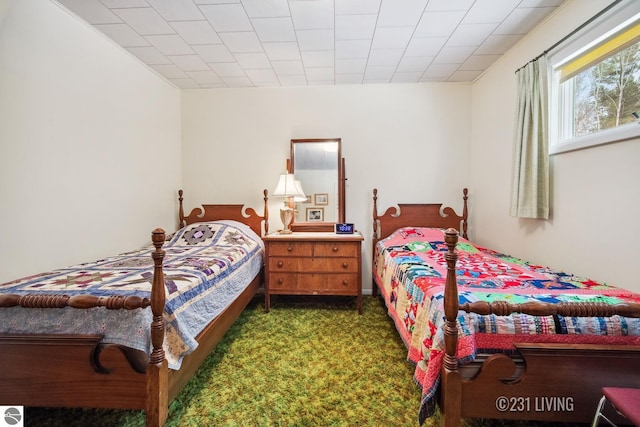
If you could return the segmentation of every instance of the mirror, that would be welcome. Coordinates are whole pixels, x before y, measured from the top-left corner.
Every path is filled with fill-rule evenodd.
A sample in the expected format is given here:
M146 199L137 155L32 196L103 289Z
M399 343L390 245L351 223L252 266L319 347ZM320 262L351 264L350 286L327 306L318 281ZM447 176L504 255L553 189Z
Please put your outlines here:
M345 209L344 196L345 192L344 161L341 156L341 138L331 139L291 139L291 171L300 182L304 193L307 197L306 201L296 201L295 206L295 215L291 228L295 231L333 231L335 222L345 222Z

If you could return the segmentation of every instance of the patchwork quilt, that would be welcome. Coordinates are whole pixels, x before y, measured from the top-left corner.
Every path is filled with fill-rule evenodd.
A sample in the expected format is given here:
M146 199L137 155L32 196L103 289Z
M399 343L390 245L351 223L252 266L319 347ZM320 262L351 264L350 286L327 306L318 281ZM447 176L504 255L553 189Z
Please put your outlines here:
M422 390L422 400L419 417L420 424L434 412L441 370L445 352L443 326L445 322L444 309L444 295L446 272L444 230L435 228L402 228L376 244L373 273L384 297L388 312L408 350L408 360L415 364L414 379ZM547 302L602 302L611 304L626 302L640 303L640 295L618 288L530 263L486 248L479 247L460 237L457 247L458 259L456 271L460 303L505 300L516 304L537 300ZM522 314L504 316L467 314L461 311L458 315L458 357L462 363L472 362L478 353L515 353L514 342L600 343L640 345L640 320L616 316L608 318L585 318L554 316L539 317Z
M163 247L165 251L164 266L166 300L164 316L166 327L164 348L170 369L179 369L183 357L197 348L196 335L242 293L262 268L264 251L262 239L247 226L235 221L214 221L188 225L167 238ZM153 273L152 244L139 250L100 260L31 276L0 285L0 293L27 294L63 294L67 295L90 294L98 296L117 295L134 295L149 298ZM102 307L82 310L71 308L45 309L13 307L1 309L0 333L101 334L105 343L119 344L150 353L152 348L150 337L151 309L125 310L108 310Z

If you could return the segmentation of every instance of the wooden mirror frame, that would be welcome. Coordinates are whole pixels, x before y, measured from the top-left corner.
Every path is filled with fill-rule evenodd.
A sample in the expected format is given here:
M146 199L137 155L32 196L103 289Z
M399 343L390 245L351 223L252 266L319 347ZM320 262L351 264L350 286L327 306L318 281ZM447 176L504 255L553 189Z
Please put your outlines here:
M313 143L338 142L337 161L338 159L337 170L338 194L337 217L337 221L312 222L302 221L295 222L295 218L291 226L292 231L305 232L334 231L334 227L335 223L345 223L345 192L346 188L345 167L345 162L341 155L341 138L319 138L317 139L292 139L290 149L290 172L295 174L295 167L294 144L299 143ZM304 183L302 185L304 191Z

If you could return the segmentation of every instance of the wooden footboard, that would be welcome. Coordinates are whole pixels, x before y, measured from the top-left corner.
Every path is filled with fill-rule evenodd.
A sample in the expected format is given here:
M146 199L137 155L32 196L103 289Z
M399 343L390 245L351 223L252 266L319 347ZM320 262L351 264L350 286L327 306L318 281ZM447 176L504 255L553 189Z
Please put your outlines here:
M69 296L63 295L40 296L36 295L0 295L0 307L62 308L69 307L80 309L103 307L110 309L143 309L150 307L153 314L151 329L152 354L147 358L143 353L120 346L101 344L101 335L0 335L0 366L6 367L0 372L0 404L9 405L68 407L86 407L132 409L145 409L148 426L164 426L168 412L168 368L163 348L165 326L163 317L165 294L163 268L165 231L161 229L156 229L152 232L154 269L150 298L111 296L99 297L88 295Z
M534 315L557 315L584 317L606 317L616 315L627 317L640 317L640 304L559 303L555 304L538 302L523 304L512 304L502 301L491 303L482 302L459 305L455 267L457 259L455 249L459 236L455 229L449 229L445 232L447 271L444 300L446 321L444 329L446 350L441 383L441 403L447 427L459 426L462 417L581 422L591 421L603 386L640 387L640 347L570 344L536 344L524 343L516 344L524 365L521 374L514 376L515 364L510 357L500 354L491 355L472 378L464 378L460 372L456 355L458 334L457 319L459 310L483 315L492 314L504 316L517 312Z

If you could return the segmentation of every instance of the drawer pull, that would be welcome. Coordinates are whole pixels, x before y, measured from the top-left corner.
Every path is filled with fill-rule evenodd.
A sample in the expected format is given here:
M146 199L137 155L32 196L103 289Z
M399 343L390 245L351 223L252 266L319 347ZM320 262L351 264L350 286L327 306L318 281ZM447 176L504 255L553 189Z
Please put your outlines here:
M278 261L277 266L280 268L282 268L284 264L283 261Z
M347 262L343 262L342 266L344 269L348 268L348 264Z
M283 284L284 283L284 279L280 278L277 280L278 285L279 284Z
M342 286L347 286L349 284L348 280L344 279L346 280L343 280L342 284L344 285Z
M334 253L337 253L339 249L337 246L334 246L332 249Z
M287 249L288 252L292 252L294 249L294 247L292 246L288 246Z

